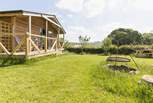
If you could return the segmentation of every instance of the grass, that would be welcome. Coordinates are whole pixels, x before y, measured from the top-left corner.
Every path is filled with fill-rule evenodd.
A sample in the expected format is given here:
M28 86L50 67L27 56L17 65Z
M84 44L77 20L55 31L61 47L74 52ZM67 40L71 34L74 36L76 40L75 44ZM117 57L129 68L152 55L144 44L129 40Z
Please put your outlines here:
M143 74L153 74L152 59L141 59L137 58L138 64L140 64L141 72L137 75L131 75L126 73L116 72L110 70L106 67L105 56L91 55L78 55L72 54L70 55L65 55L57 57L50 57L40 60L36 62L30 62L23 64L15 65L7 67L0 67L0 103L153 103L153 89L149 86L145 84L137 84ZM133 65L132 63L129 65Z

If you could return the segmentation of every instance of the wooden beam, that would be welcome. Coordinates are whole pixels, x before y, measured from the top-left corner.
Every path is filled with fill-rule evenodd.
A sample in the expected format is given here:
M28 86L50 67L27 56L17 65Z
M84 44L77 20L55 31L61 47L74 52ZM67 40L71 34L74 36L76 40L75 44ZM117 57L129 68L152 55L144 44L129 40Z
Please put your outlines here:
M46 16L42 16L43 18L55 25L60 28L63 28L61 26L52 20L50 19Z
M37 35L35 34L31 34L31 37L32 36L42 38L46 38L46 36ZM57 38L47 37L47 39L55 40ZM30 33L27 32L28 35L30 35Z
M47 39L48 33L48 21L46 19L46 31L45 44L45 52L47 52L48 46L47 41L49 40Z
M30 16L28 16L28 33L26 33L26 48L25 55L27 58L30 53L31 51L31 41L30 43L31 35L31 26L32 28L31 21L32 17Z
M9 55L10 55L10 53L0 41L0 47L3 51L4 50L5 53Z
M26 48L25 53L26 58L28 58L29 52L29 36L26 32L25 36L26 35L25 39L26 43L24 44L26 44Z
M65 34L63 34L63 41L62 48L64 48L65 40Z
M18 48L19 49L25 42L25 36L24 36L19 43L13 50L12 54L16 52Z
M63 42L61 47L64 49L64 44L66 43Z
M41 53L40 49L38 47L31 38L30 40L31 44L35 47L38 52Z
M0 14L1 18L3 15L3 17L8 16L6 17L11 16L21 16L23 14L21 13L3 13L5 14Z
M57 40L56 39L51 48L52 51L57 43Z
M0 42L2 42L2 38L1 38L3 34L2 33L2 22L0 22ZM0 53L2 53L2 50L0 48Z
M23 12L23 15L26 16L31 16L40 17L44 16L52 18L56 18L54 16L45 14L39 13L33 13L27 12Z
M59 40L60 28L58 28L57 39L56 48L56 52L58 50L59 42Z

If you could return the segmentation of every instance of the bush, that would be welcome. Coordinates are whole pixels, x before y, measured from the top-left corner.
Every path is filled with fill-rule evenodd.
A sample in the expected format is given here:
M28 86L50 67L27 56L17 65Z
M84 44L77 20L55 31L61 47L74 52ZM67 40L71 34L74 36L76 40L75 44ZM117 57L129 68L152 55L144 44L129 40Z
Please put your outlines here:
M135 53L135 50L133 48L125 47L120 47L119 50L119 54L123 54L127 55Z
M101 48L82 48L84 49L80 48L66 48L65 50L69 52L77 53L78 54L82 54L82 52L83 50L83 53L90 54L100 54L104 53L104 50Z

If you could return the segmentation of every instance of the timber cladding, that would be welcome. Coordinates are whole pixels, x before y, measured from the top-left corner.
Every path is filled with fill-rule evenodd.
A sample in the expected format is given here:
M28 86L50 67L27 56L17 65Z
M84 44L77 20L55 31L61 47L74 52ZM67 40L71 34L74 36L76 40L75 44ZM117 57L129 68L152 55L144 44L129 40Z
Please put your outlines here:
M26 33L28 30L28 18L23 16L18 16L20 17L16 17L16 21L15 24L16 22L15 27L15 32L18 33Z
M3 22L11 23L11 17L0 17L0 21L5 21Z
M42 33L44 31L46 27L46 23L45 19L44 19L40 17L32 17L32 34L39 35L41 35L41 31ZM21 33L26 33L28 30L28 17L23 16L19 16L17 17L16 18L16 31L14 32ZM51 31L52 33L53 34L48 34L48 36L52 37L56 37L57 33L57 31L55 27L50 23L48 24L48 28L49 26L48 31Z

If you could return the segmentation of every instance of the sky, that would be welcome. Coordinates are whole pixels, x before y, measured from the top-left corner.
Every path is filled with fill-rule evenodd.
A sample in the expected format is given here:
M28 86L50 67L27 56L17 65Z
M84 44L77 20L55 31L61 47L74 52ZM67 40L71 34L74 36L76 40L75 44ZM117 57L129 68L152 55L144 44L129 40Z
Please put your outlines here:
M140 33L153 31L153 0L2 0L0 4L0 11L7 10L16 10L21 9L31 11L41 12L46 13L55 14L65 29L66 33L66 40L73 42L77 42L80 35L84 36L86 35L91 37L91 42L97 41L101 41L113 30L121 27L124 28L130 28L135 29L141 32Z

